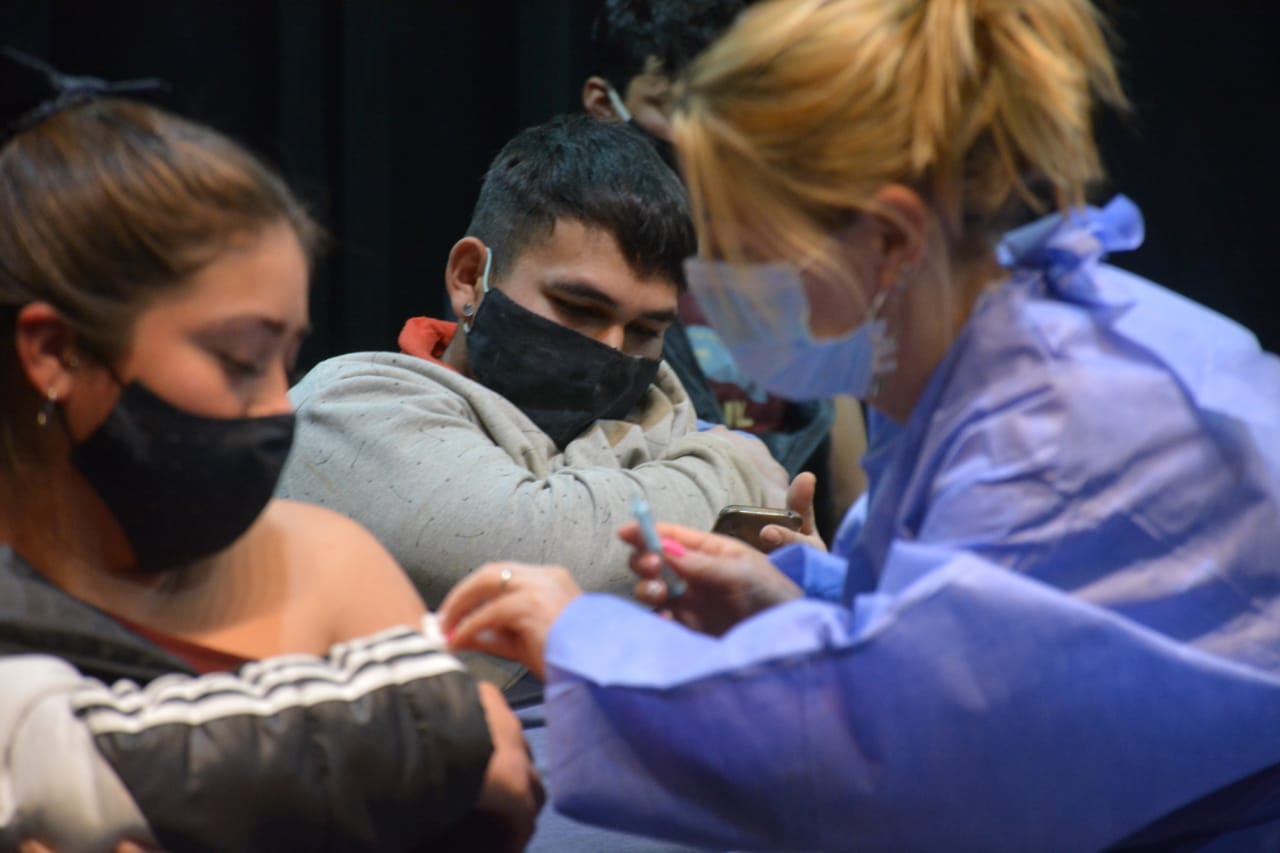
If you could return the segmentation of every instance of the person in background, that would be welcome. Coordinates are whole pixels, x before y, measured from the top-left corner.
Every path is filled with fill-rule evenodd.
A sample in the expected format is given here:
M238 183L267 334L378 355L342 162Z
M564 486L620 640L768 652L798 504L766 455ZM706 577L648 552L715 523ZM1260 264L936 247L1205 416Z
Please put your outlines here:
M817 529L830 536L837 521L866 486L858 463L866 444L862 416L856 401L846 396L794 402L765 390L743 373L690 294L680 296L679 317L665 336L663 354L692 398L701 420L758 435L792 477L805 470L816 474L815 515ZM728 27L747 4L742 0L607 0L597 12L591 28L590 60L595 73L584 81L581 96L585 111L604 121L624 121L643 134L677 175L680 167L671 140L672 87L676 78L691 60Z
M1126 197L1086 207L1085 190L1101 173L1091 125L1095 105L1125 105L1098 11L1086 0L777 0L755 5L689 69L677 90L673 131L693 201L701 256L688 262L689 287L745 372L780 394L853 393L873 409L868 496L827 553L816 540L762 556L733 541L675 524L658 525L661 554L647 550L634 524L620 533L636 550L637 598L672 615L668 620L610 596L582 595L566 573L509 563L484 566L452 592L440 612L454 646L504 653L545 669L554 803L572 816L658 836L734 848L1009 850L1151 848L1274 849L1280 840L1280 572L1280 362L1237 324L1103 260L1143 240L1142 216ZM664 562L688 587L675 596L658 572Z
M363 528L329 511L270 497L293 436L286 377L307 324L307 279L317 228L282 182L247 152L215 131L137 102L110 97L121 89L97 79L64 75L6 48L0 56L0 391L0 654L50 654L99 679L148 681L171 673L230 672L255 659L289 653L324 654L332 645L398 625L418 626L427 614L421 600L387 552ZM441 798L445 813L465 814L470 805L493 809L492 822L520 841L532 830L537 784L509 709L496 691L478 686L450 655L440 655L440 677L424 685L440 718L458 727L437 735L454 746L427 760L461 788L418 790ZM200 752L145 756L196 773ZM447 770L453 748L474 764L462 777Z

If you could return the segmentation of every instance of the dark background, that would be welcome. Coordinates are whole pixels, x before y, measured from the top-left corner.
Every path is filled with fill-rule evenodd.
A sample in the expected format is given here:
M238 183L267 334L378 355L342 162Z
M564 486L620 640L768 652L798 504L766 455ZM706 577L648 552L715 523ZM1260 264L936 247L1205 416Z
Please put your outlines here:
M517 129L579 107L579 88L588 70L584 40L596 0L0 0L0 39L70 71L107 77L162 76L176 88L172 106L236 136L276 165L306 199L335 239L315 278L312 312L315 333L303 351L303 364L349 350L392 348L405 317L443 312L442 270L449 247L464 231L484 167ZM1217 308L1253 329L1270 350L1280 349L1278 200L1280 171L1276 129L1280 3L1264 0L1134 0L1107 5L1119 40L1123 80L1136 108L1132 117L1104 119L1100 131L1112 187L1133 196L1146 213L1148 238L1142 250L1115 258L1123 265Z

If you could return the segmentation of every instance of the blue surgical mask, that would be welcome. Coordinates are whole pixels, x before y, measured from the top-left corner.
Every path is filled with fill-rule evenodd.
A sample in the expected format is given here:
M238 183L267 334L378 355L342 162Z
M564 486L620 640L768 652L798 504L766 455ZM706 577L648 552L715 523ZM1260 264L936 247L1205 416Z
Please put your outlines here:
M800 402L846 393L863 400L870 394L875 381L896 367L896 343L886 332L884 322L876 317L880 303L873 303L865 321L851 331L835 338L815 340L809 326L810 309L799 270L791 263L740 265L690 258L684 263L689 290L743 372L772 394Z

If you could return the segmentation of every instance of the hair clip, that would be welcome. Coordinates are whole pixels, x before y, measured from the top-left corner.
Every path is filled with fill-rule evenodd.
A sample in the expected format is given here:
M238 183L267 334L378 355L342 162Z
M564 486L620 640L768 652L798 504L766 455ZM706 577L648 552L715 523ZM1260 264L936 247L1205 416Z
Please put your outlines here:
M0 134L0 145L58 112L98 98L120 95L167 91L171 87L159 78L143 78L113 82L96 77L60 73L46 62L10 47L0 47L0 56L20 67L19 76L25 76L25 81L5 81L1 88L5 93L0 99L0 116L7 118Z

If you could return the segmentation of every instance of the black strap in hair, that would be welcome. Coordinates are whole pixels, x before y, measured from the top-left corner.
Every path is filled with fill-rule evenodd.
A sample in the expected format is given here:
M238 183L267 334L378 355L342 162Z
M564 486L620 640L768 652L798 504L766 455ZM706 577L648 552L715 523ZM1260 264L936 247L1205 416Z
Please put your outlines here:
M95 77L63 74L41 60L10 47L0 47L0 148L13 137L58 112L98 98L165 91L170 87L159 78L145 78L114 82Z

